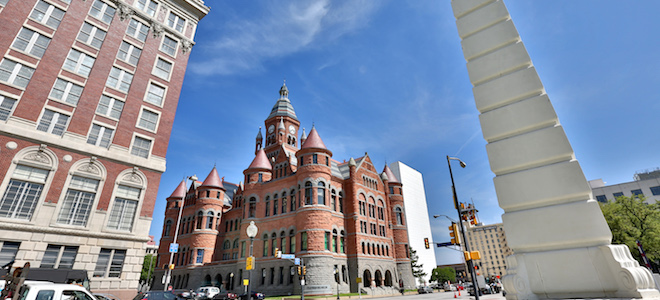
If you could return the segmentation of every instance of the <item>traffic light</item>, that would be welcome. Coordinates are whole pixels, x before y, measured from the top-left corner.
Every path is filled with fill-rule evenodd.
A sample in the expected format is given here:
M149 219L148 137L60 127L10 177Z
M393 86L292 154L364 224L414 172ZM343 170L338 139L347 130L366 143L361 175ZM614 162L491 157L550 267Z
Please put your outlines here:
M452 237L451 242L452 244L459 245L461 244L460 235L459 229L457 224L456 223L452 223L451 227L450 225L449 228L450 232L449 233L450 237Z
M281 258L281 251L280 253L279 248L275 248L274 255L277 258Z
M297 273L298 275L302 275L302 273L301 269L302 269L299 265L297 268Z
M302 274L305 275L306 275L306 266L303 266L302 269Z
M424 240L425 248L428 249L430 248L429 241L429 239L428 238L424 238Z
M477 260L481 259L480 252L478 251L471 251L470 253L471 259L476 260Z

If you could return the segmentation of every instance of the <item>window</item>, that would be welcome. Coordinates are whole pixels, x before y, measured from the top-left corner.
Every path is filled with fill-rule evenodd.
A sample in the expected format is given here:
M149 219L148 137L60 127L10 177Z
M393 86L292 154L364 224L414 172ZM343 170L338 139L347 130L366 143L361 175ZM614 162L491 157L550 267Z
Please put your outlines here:
M63 204L57 219L57 223L61 224L81 226L86 226L90 213L92 210L97 191L100 181L98 180L76 176L72 176Z
M106 83L107 86L116 89L125 93L128 93L133 77L133 74L131 74L122 69L115 67L113 67L110 73Z
M51 245L49 244L44 254L41 264L40 268L61 269L73 269L73 265L77 254L78 248L77 246L71 246Z
M345 242L344 235L345 237L345 232L343 230L339 233L341 234L340 239L340 251L341 253L345 253L345 249L344 244L345 246Z
M25 66L21 64L8 59L3 59L0 63L0 81L15 85L22 88L25 88L29 82L35 70L33 68Z
M126 33L126 34L135 38L142 42L145 42L148 35L149 27L143 23L140 22L134 19L131 19L128 26Z
M15 242L3 241L5 242L0 241L0 265L4 266L5 265L10 262L14 260L19 248L20 244L20 242Z
M115 13L115 8L112 7L105 3L100 0L95 0L89 13L92 16L96 17L96 18L101 20L105 23L109 24L112 20Z
M137 210L138 203L141 191L139 188L129 187L120 184L117 188L114 202L108 223L108 228L110 229L124 231L131 231L133 223Z
M164 99L165 92L165 88L162 87L158 85L151 83L150 82L145 100L145 101L153 104L159 106L161 106Z
M64 11L42 0L38 0L37 4L30 14L30 18L31 18L38 22L46 25L52 28L57 29L65 13Z
M32 30L27 28L23 27L17 36L12 45L12 47L35 56L41 58L45 52L48 46L51 39Z
M401 208L400 207L396 207L395 209L395 213L397 225L403 225L403 213Z
M290 201L290 211L295 211L296 205L296 199L295 190L291 190L290 195L291 200Z
M213 212L208 212L207 214L207 218L206 227L207 229L211 229L213 228L213 224L214 214Z
M337 243L337 231L335 228L332 233L332 251L337 252L338 252Z
M136 7L141 10L148 14L148 15L153 17L154 16L158 6L158 3L152 0L137 0Z
M305 205L311 205L312 203L312 183L310 182L306 182L305 185Z
M251 218L257 217L256 216L256 198L252 197L251 197L249 201L248 217Z
M68 55L64 64L63 68L70 71L86 77L88 76L95 61L95 58L91 56L74 49L71 49Z
M274 232L271 237L271 255L274 256L276 255L275 251L277 248L277 240L276 235Z
M268 234L264 234L263 237L263 255L261 256L266 257L268 256L268 251L269 247L268 246L269 240Z
M47 109L45 109L37 127L37 130L46 132L54 134L60 136L62 136L66 128L68 122L69 116Z
M106 249L102 248L99 255L94 272L93 277L112 277L119 278L121 274L122 268L126 254L126 250Z
M164 233L163 231L163 236L169 236L172 228L172 220L168 220L165 222Z
M313 163L316 164L318 163L318 156L317 154L313 154Z
M340 191L339 194L338 202L339 208L339 212L343 213L343 192Z
M117 56L117 58L126 62L133 65L137 65L142 50L129 43L125 41L122 41L122 43L119 49Z
M325 184L324 182L320 182L318 183L317 196L317 203L323 205L325 205Z
M112 135L113 137L114 130L110 128L96 124L92 124L92 128L87 139L87 143L105 148L108 148L112 140Z
M294 254L296 251L296 240L295 233L292 229L289 233L289 252L287 253Z
M632 193L633 197L644 196L644 195L641 189L634 189L636 190L631 190L631 195Z
M276 194L274 195L273 204L273 215L277 215L279 206L278 205L278 194Z
M0 202L0 217L9 218L30 220L41 194L49 174L49 170L40 169L22 165L17 165L13 173L10 181Z
M650 189L652 193L652 195L656 196L659 195L660 195L660 186L656 186L654 187L650 187ZM1 99L1 95L0 97Z
M605 195L599 195L595 197L597 198L596 199L598 202L607 203L607 199Z
M102 30L97 27L86 22L84 22L82 27L77 37L78 40L85 43L90 45L98 49L100 49L106 35L106 32Z
M136 136L134 140L133 147L132 146L131 154L137 156L145 158L148 158L151 147L151 145L152 141L142 137Z
M102 95L97 108L96 113L105 116L116 119L119 119L123 110L124 102L107 96L106 95Z
M58 78L55 83L50 93L50 97L73 105L77 105L83 90L83 87L63 79Z
M171 71L172 65L172 63L166 61L160 58L158 58L155 67L153 71L153 74L163 79L168 80L169 80L169 76Z
M203 263L204 253L204 249L197 249L196 263Z
M171 11L168 18L168 26L174 29L179 32L183 32L183 28L185 24L185 20L180 17Z
M15 99L10 98L0 95L0 120L5 121L7 120L9 116L12 111L16 101Z
M301 232L301 251L306 251L308 248L307 233L305 232Z
M246 242L244 241L242 241L241 244L240 253L240 257L243 258L245 257Z
M617 192L613 193L614 198L616 199L616 198L624 196L625 195L621 192Z
M178 42L174 39L170 38L169 36L165 35L163 39L163 41L161 45L160 50L172 56L175 56L178 44Z
M157 127L159 116L159 114L155 112L146 109L142 109L138 123L138 127L140 127L155 132Z

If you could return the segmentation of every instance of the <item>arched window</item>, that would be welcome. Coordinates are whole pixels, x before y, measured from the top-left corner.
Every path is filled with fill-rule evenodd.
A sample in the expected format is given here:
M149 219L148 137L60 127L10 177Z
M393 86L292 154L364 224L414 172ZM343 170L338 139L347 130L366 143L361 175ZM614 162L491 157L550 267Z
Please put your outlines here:
M86 227L89 218L93 209L98 190L102 189L102 184L106 174L105 169L99 162L95 160L84 159L75 163L71 168L70 173L73 173L70 178L67 191L59 207L59 213L57 219L58 224L72 225Z
M274 194L273 201L273 215L277 215L278 213L279 206L278 199L278 194Z
M338 252L337 237L338 239L337 230L335 229L333 229L332 236L332 251L337 252Z
M392 286L392 275L390 271L388 269L385 273L385 286Z
M295 232L294 230L290 230L289 235L289 252L290 254L294 254L296 251L296 239Z
M268 248L269 239L268 241L269 237L268 234L264 234L263 237L263 250L262 255L263 257L267 257L268 256L268 252L269 246Z
M270 197L268 196L266 196L265 201L265 217L271 216L270 215Z
M256 199L255 197L251 197L249 200L249 207L248 216L249 218L253 218L256 217Z
M225 240L223 243L223 249L229 249L231 248L231 244L229 240Z
M169 236L170 234L171 229L172 225L172 220L168 220L165 222L165 226L163 234L165 236Z
M214 214L213 212L208 212L207 215L207 224L206 228L208 229L212 229L213 228L213 224Z
M320 182L318 183L317 198L317 203L323 205L325 205L325 184L324 182Z
M203 214L201 211L197 213L196 227L194 228L198 229L201 229L202 227Z
M141 207L141 201L143 197L142 191L147 188L146 177L141 171L136 168L132 168L121 172L117 177L117 181L115 185L114 200L112 201L110 215L108 222L107 228L112 230L125 231L132 231L132 229Z
M282 214L286 213L287 207L287 203L286 192L284 192L283 191L282 196L281 212Z
M382 274L380 270L377 270L375 273L375 283L376 287L378 287L382 285Z
M339 212L343 213L343 192L340 191L339 194L338 202L339 208Z
M311 205L312 203L312 183L310 182L306 182L305 185L305 205Z
M221 213L218 213L216 219L216 230L220 231L220 227L222 223L221 222Z
M233 243L232 247L233 249L237 249L239 246L239 242L238 238L234 240Z
M377 210L378 219L383 220L384 220L384 205L383 201L379 199L378 201L378 205Z
M301 251L307 251L308 247L307 240L307 233L305 232L301 232Z
M345 253L345 232L342 230L340 233L340 251L341 253Z
M283 253L287 253L286 244L286 234L283 230L280 234L280 248L282 252Z
M364 277L363 283L364 287L370 287L371 285L371 272L369 270L365 270L363 274L363 279Z
M272 233L271 238L272 245L271 246L271 255L274 256L276 255L277 241L277 237L275 233Z
M290 206L290 211L295 211L296 207L296 197L295 190L292 189L290 193L291 197Z
M366 254L365 244L363 241L361 244L362 248L361 246L362 250L362 253L365 254Z
M336 190L332 189L331 192L331 201L330 205L333 210L337 211L336 200L337 199Z
M395 210L395 213L397 225L403 225L403 213L401 208L399 207L397 207L393 210Z

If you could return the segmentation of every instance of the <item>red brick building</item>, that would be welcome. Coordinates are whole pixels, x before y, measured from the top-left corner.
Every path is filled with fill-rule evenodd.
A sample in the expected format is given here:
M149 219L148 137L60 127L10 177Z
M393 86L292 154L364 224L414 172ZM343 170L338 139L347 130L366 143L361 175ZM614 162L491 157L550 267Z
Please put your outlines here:
M304 131L299 135L300 123L288 98L288 90L285 84L280 90L280 96L265 122L265 143L260 129L256 138L254 159L244 172L244 182L237 185L225 182L219 176L215 167L203 181L196 181L187 189L183 181L167 200L163 233L159 250L159 269L156 273L156 279L163 275L170 259L169 246L176 234L180 251L174 255L172 284L175 289L189 289L201 286L219 285L236 292L243 292L242 280L248 276L245 270L250 244L245 229L253 220L260 230L253 243L256 266L251 275L252 289L274 295L299 294L301 286L292 261L275 258L276 250L302 258L307 270L305 294L327 294L337 292L357 292L358 287L371 294L397 294L400 280L408 287L414 286L408 253L408 239L400 184L387 166L379 173L366 153L363 157L342 162L333 159L331 151L324 144L316 128L312 128L307 137ZM178 233L176 231L179 212L182 216ZM356 278L362 278L362 283L358 284Z
M165 158L175 112L197 24L210 10L199 0L0 0L0 175L0 266L14 259L18 266L30 261L32 267L88 270L93 291L109 290L123 298L133 298L137 287L161 174L165 171Z

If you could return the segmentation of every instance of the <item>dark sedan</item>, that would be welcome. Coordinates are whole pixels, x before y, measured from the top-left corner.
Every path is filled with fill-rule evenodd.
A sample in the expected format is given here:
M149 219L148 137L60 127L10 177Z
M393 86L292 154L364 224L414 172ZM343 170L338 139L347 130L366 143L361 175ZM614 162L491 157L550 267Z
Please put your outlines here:
M132 299L135 300L177 300L184 299L180 297L169 291L149 291L147 292L141 292Z
M251 297L248 299L247 294L241 294L239 297L239 299L243 300L262 300L265 298L265 294L253 291L251 293Z

